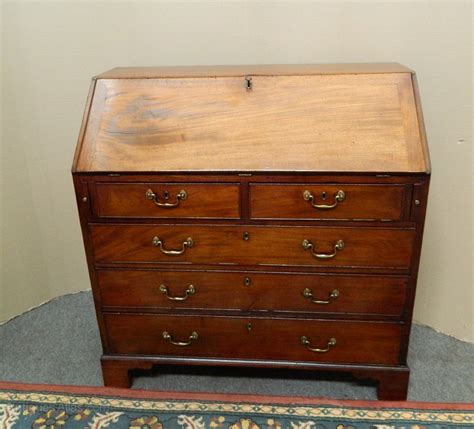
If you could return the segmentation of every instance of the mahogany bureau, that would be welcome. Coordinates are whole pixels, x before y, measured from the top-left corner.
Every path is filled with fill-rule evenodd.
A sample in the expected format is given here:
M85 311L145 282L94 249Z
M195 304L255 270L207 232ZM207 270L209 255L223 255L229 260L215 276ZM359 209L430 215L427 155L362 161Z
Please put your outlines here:
M118 68L97 76L92 83L72 169L96 311L103 346L102 367L106 386L129 387L131 370L166 364L249 366L351 372L355 377L378 380L380 399L406 399L409 371L406 361L430 176L429 158L415 73L400 64L346 64L342 65L297 65L149 68Z

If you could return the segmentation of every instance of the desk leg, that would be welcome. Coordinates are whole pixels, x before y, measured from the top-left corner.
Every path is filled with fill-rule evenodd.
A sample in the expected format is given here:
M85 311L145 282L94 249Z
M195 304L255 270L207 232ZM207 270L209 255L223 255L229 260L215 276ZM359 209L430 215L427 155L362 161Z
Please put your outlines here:
M153 367L153 363L140 360L132 360L106 357L102 357L101 362L104 384L107 387L130 388L132 380L131 371L134 369L139 369L148 370Z

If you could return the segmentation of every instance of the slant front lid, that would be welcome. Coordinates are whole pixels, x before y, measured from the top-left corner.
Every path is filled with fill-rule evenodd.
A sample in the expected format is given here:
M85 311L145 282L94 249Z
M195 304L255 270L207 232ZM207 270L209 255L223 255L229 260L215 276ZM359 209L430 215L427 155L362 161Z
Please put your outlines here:
M93 82L93 90L73 168L76 172L139 172L226 171L259 172L429 172L429 164L420 115L421 109L417 106L411 73L402 67L360 66L326 69L282 66L280 74L277 67L265 68L237 68L234 74L228 68L204 69L181 69L173 74L155 70L147 75L147 69L105 73Z

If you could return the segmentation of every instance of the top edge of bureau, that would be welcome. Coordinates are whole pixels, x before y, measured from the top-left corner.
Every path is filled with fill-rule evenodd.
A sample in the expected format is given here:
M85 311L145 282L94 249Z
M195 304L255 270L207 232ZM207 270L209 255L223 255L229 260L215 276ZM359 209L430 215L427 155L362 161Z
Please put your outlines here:
M187 176L191 177L196 176L228 176L245 178L246 177L281 177L282 179L286 177L316 178L321 177L361 177L382 179L385 178L406 178L410 177L429 178L431 175L431 171L401 171L397 172L345 171L294 171L269 171L263 170L259 171L231 170L180 170L130 171L83 171L72 168L71 173L78 176L103 176L107 177L134 176Z
M413 70L407 67L397 63L341 63L337 64L275 64L253 65L208 65L157 67L117 67L95 76L94 79L137 79L203 77L225 77L255 75L268 76L281 75L291 76L300 75L351 74L407 73L414 74Z

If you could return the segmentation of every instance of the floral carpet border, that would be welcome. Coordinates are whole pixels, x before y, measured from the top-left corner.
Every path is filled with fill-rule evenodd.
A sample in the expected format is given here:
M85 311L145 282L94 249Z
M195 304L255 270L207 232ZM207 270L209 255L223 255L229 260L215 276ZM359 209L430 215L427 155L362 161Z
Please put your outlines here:
M270 415L280 418L305 418L331 420L374 421L406 422L428 424L453 424L469 427L474 426L474 404L446 404L370 401L355 401L316 399L296 397L233 395L220 395L193 393L156 392L103 388L85 388L64 386L24 385L12 383L0 383L0 403L33 404L68 407L84 407L98 409L111 408L115 410L135 412L187 413L242 414L249 417L253 416Z

